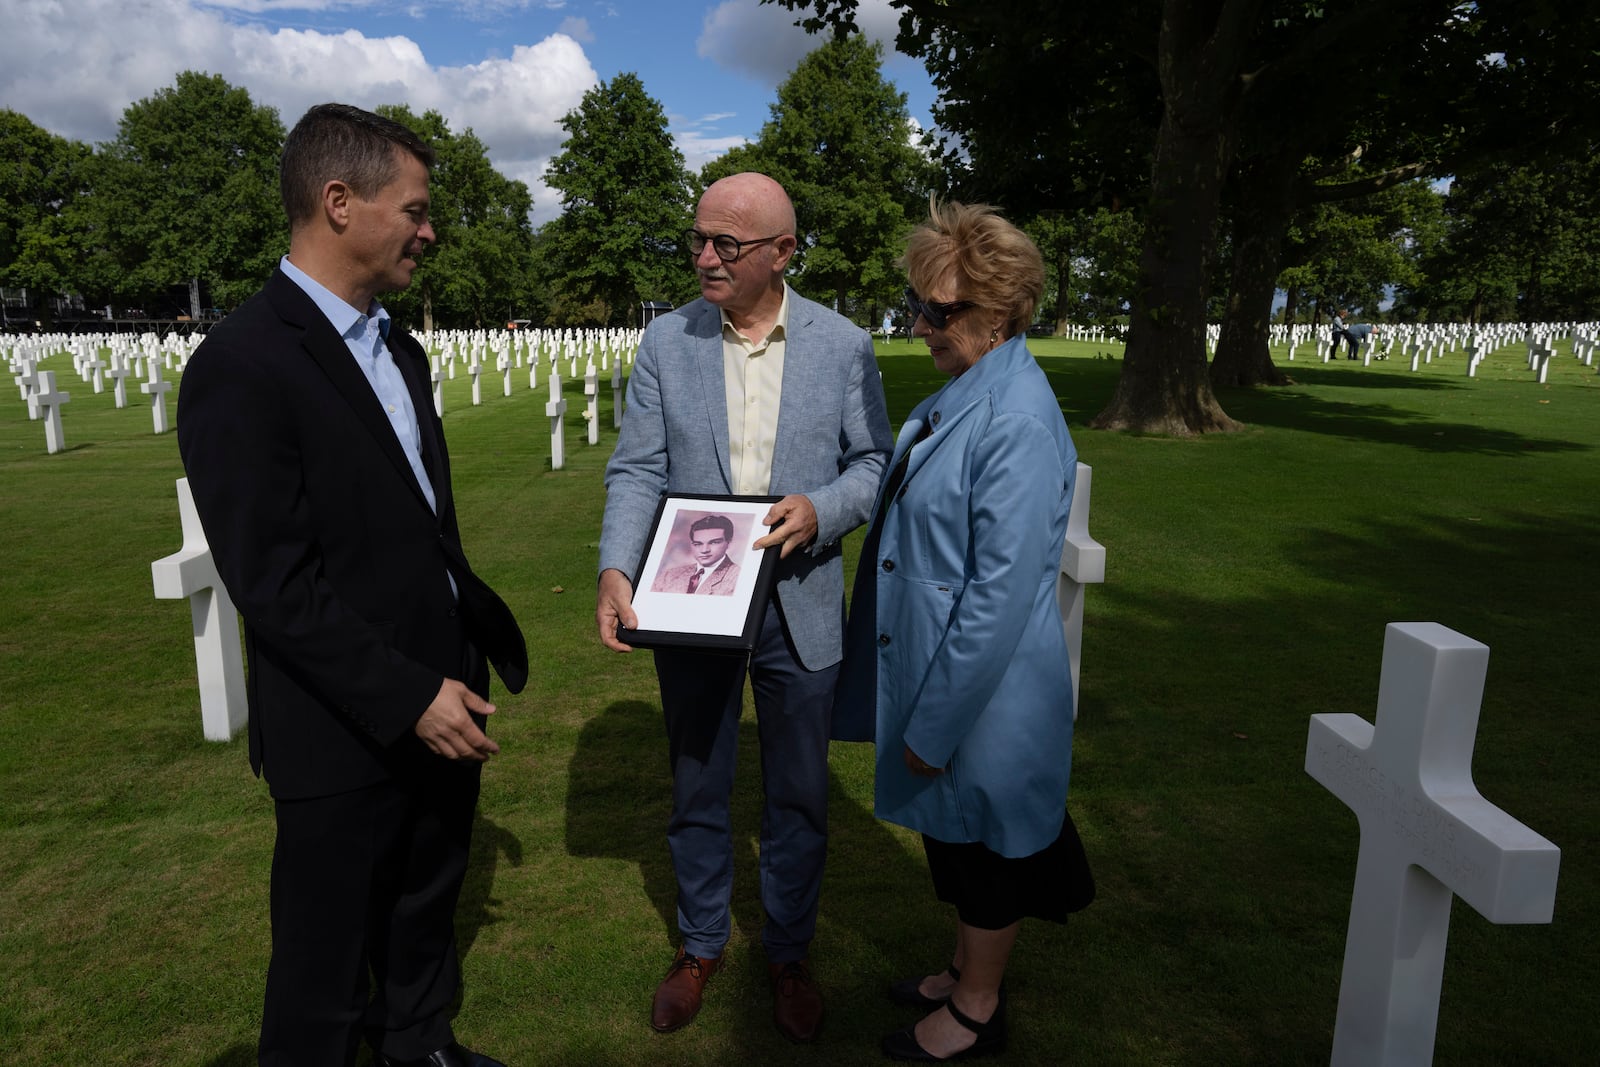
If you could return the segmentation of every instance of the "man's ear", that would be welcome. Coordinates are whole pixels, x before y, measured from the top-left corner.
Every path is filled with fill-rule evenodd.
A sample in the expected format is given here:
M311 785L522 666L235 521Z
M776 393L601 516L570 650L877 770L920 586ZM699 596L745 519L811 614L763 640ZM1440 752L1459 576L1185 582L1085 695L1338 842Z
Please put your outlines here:
M322 190L322 206L327 219L334 228L339 229L348 224L351 202L354 198L354 193L345 182L336 179L326 182Z
M797 247L797 238L792 235L784 235L779 241L775 242L775 247L778 253L774 260L774 272L781 274L785 271Z

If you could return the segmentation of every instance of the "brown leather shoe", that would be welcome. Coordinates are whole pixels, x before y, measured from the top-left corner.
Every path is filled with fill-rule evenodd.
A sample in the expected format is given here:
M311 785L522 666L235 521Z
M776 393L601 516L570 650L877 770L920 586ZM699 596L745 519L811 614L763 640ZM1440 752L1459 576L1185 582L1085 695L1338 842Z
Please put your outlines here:
M809 959L784 963L769 963L769 973L774 995L774 1020L779 1031L790 1040L803 1043L814 1041L818 1035L823 1013L822 998L811 976Z
M652 1003L651 1024L653 1029L662 1033L676 1030L691 1022L700 1010L704 986L720 967L722 958L703 959L687 953L681 946L666 976L656 989Z

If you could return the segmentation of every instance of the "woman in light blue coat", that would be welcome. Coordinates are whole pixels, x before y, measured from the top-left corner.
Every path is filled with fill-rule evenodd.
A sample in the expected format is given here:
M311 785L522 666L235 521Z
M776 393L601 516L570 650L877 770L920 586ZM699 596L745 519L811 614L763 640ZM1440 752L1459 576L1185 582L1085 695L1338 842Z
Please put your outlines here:
M1041 256L1028 238L988 207L947 203L912 234L905 258L912 330L951 382L917 406L903 424L858 570L836 717L876 716L876 814L922 833L937 897L956 906L958 921L953 963L943 972L891 985L894 1000L934 1010L917 1024L884 1038L884 1051L893 1058L935 1062L999 1052L1005 1045L1004 969L1023 916L1060 921L1092 898L1093 884L1066 807L1073 723L1070 665L1055 593L1077 457L1053 391L1025 345L1025 331L1045 282Z

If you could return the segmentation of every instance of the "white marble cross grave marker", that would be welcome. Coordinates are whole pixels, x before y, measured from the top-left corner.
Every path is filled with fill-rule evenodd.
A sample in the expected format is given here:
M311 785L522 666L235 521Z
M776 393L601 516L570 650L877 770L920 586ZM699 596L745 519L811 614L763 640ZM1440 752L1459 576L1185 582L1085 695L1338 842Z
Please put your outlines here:
M21 399L25 402L30 421L39 419L39 412L35 396L39 387L39 370L34 360L24 357L21 361L13 380L19 389Z
M1309 774L1357 812L1360 839L1331 1060L1332 1067L1412 1067L1432 1062L1452 895L1458 895L1493 924L1551 922L1560 849L1481 797L1471 779L1471 766L1489 647L1435 623L1392 623L1386 628L1376 718L1373 725L1353 714L1312 715L1304 766Z
M70 393L56 391L54 371L40 371L37 375L37 389L29 402L36 407L40 418L45 422L47 454L55 454L63 450L64 444L60 407L70 401Z
M587 440L590 445L598 444L598 372L592 360L586 366L584 383L585 403L584 416L587 426Z
M113 351L109 375L113 380L113 388L114 402L116 409L121 410L127 408L127 392L126 379L132 374L132 370L125 359Z
M1080 653L1083 629L1084 585L1105 582L1105 548L1088 535L1092 468L1080 462L1076 464L1074 487L1056 587L1056 594L1067 642L1072 686L1072 703L1074 720L1079 710Z
M557 365L552 364L548 379L550 399L546 403L546 413L550 420L552 470L559 470L564 468L564 415L567 408L567 404L561 393L561 385Z
M93 392L97 395L104 393L104 373L109 365L101 356L98 346L83 362L83 369L92 385Z
M165 395L172 387L172 383L162 380L162 365L159 360L152 358L148 360L149 380L141 384L140 390L151 397L152 409L153 432L158 435L168 431L168 421L166 399Z
M1530 369L1535 371L1538 384L1546 384L1548 379L1548 372L1551 359L1553 355L1553 348L1541 338L1535 343L1530 344Z
M623 399L623 389L622 360L620 355L612 362L611 375L611 385L613 397L613 428L621 428L624 408Z
M247 722L247 700L237 612L222 584L189 488L187 477L176 480L184 545L180 551L151 563L154 591L157 599L190 599L198 674L204 737L214 741L229 741Z

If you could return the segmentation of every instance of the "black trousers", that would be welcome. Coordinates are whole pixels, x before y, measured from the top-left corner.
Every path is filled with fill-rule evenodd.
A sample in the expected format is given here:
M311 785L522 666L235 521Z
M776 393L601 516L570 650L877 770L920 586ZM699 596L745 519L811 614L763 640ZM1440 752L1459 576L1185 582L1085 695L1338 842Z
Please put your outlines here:
M453 1041L449 1013L461 986L453 919L468 860L473 817L479 790L481 764L433 759L426 770L409 778L332 796L276 802L277 829L270 889L272 944L259 1049L262 1067L349 1067L364 1031L375 1048L397 1059L422 1058Z

